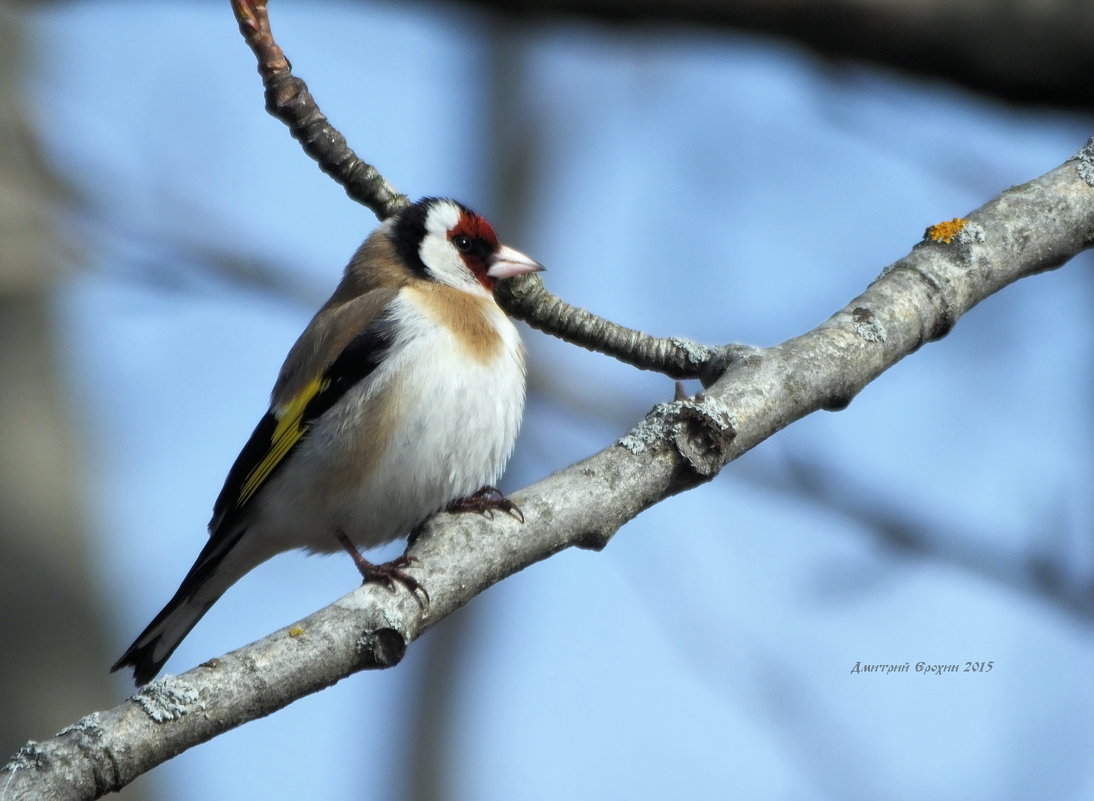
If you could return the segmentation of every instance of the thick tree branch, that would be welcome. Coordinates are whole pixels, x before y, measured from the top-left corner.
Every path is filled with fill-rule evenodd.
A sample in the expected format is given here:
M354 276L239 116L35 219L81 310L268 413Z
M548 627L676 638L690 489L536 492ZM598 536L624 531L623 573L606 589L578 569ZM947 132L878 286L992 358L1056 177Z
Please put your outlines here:
M164 676L116 708L88 715L46 742L28 743L0 772L0 801L93 799L118 788L163 761L226 730L265 715L360 670L393 666L422 632L499 580L569 547L601 549L624 523L660 500L710 480L722 466L796 420L816 410L844 408L859 390L893 364L949 331L958 318L978 302L1018 279L1058 266L1094 243L1094 138L1076 157L1038 179L1009 190L943 232L951 242L926 240L883 272L863 293L814 330L772 348L757 349L736 362L700 396L659 405L620 442L513 495L527 517L524 526L511 519L445 515L434 518L409 552L417 561L416 576L430 591L431 603L423 608L407 593L367 584L295 625L178 676Z

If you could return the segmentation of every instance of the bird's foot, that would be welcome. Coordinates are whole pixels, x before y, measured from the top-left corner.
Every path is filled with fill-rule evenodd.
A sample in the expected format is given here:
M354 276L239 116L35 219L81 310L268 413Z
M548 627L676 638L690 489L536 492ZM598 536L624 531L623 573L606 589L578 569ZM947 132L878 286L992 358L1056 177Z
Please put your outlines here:
M405 554L391 561L385 563L375 564L365 559L354 544L343 533L337 533L337 538L353 560L362 577L364 583L376 581L384 584L389 590L394 589L396 583L401 584L417 599L419 591L429 603L429 593L416 579L404 572L404 568L411 566L415 560Z
M477 512L492 519L494 510L499 510L514 517L524 524L524 515L517 505L505 497L497 488L487 485L470 496L458 499L449 504L446 511L453 512Z

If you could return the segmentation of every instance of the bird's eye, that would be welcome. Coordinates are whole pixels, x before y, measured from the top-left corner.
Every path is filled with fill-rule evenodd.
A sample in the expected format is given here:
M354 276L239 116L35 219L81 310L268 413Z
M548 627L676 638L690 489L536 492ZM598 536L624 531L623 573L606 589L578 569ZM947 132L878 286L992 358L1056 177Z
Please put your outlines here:
M467 253L471 248L472 242L469 236L463 235L457 235L452 238L453 245L461 252Z

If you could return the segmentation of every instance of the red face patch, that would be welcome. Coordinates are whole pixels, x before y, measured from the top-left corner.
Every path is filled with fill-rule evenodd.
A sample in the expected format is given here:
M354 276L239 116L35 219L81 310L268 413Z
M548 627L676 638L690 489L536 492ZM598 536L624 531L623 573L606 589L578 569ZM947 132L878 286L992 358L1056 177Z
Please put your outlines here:
M481 216L465 210L456 225L447 232L449 240L461 255L465 263L481 284L489 290L493 290L495 282L487 273L490 258L498 249L498 238L490 223Z

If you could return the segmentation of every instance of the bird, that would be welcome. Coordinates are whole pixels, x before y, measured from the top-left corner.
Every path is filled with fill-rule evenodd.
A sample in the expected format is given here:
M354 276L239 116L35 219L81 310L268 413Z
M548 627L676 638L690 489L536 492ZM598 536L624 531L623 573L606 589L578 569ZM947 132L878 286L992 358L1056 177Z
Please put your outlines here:
M525 352L517 328L497 303L494 292L499 280L543 270L538 262L500 242L489 221L454 199L425 197L386 220L366 238L346 267L340 282L291 348L273 387L269 407L232 466L214 506L207 541L173 597L111 668L112 672L129 666L138 687L150 681L210 607L239 579L275 554L300 548L316 554L348 550L364 580L403 585L416 595L429 593L404 569L412 562L405 556L384 564L372 564L359 552L411 533L437 511L505 511L523 520L520 510L494 487L512 452L523 416L525 395Z

